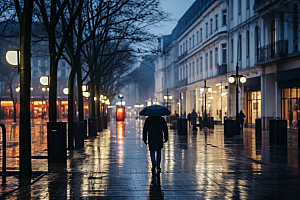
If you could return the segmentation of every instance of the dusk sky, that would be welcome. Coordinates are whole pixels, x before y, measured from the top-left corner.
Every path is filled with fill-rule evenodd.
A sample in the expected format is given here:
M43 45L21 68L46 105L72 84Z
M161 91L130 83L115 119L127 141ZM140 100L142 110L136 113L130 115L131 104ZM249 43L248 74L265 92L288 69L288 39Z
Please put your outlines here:
M172 16L171 16L175 21L170 22L162 24L165 26L154 29L153 28L153 32L160 35L166 35L170 34L175 26L176 26L177 22L192 4L195 0L162 0L162 6L164 10L172 14Z

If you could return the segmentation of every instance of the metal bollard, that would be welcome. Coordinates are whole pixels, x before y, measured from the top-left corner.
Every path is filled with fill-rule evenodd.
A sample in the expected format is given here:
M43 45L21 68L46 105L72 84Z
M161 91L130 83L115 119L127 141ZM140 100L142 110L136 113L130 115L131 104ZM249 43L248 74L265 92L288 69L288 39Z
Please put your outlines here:
M280 145L287 146L287 120L283 119L280 119L276 120L276 126L275 124L276 134L276 145Z
M185 135L187 135L187 120L188 119L179 117L177 118L178 130L178 134Z
M2 123L0 123L0 125L2 129L2 185L6 185L6 129L4 124Z
M269 122L269 143L272 144L270 143L275 143L276 139L276 133L275 124L276 120L274 119L270 119Z
M261 118L257 118L256 120L255 118L255 136L258 137L262 137L262 122Z

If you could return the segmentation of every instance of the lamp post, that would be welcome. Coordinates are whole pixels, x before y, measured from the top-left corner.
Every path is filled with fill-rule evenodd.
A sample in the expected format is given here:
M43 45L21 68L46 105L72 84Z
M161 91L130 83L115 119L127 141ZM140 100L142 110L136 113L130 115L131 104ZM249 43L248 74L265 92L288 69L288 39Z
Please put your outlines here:
M168 104L169 100L168 102L169 98L171 101L173 97L170 95L169 96L168 90L167 88L167 93L164 97L164 98L166 101L167 105L167 109L170 109L168 108ZM169 118L167 115L167 123L169 123Z
M211 92L212 89L206 85L206 80L204 80L204 87L202 88L200 88L200 91L201 95L203 92L205 96L205 110L203 118L203 127L207 127L207 116L206 101L206 97L208 92Z
M118 97L121 101L121 107L122 105L122 99L125 97L121 94L119 95L118 96Z
M246 82L246 77L242 75L239 75L238 70L239 70L238 61L236 64L236 75L230 75L232 76L228 77L228 81L229 83L233 83L236 82L236 134L239 134L240 132L239 122L238 121L239 111L237 110L239 110L238 106L239 107L238 97L239 89L238 91L239 83L239 82L244 83Z

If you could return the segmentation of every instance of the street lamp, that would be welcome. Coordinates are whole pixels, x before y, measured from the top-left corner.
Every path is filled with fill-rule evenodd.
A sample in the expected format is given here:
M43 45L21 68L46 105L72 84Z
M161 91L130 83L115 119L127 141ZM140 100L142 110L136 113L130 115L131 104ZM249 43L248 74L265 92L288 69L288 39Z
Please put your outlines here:
M7 62L11 65L16 65L18 69L18 74L20 71L19 66L20 54L20 50L18 49L16 50L11 50L6 53L6 58Z
M246 82L246 77L242 75L239 75L238 70L239 70L238 61L236 64L236 74L234 75L230 75L232 76L228 77L228 81L229 83L233 83L236 82L236 134L239 134L240 133L240 129L238 119L239 111L238 111L239 109L238 102L239 104L238 100L238 96L239 90L238 91L239 83L239 82L244 83Z
M205 110L203 118L203 127L207 127L207 117L206 102L206 97L207 93L212 91L212 89L206 85L206 80L204 80L204 87L202 88L200 88L200 92L201 94L204 93L205 97Z
M167 88L167 93L164 97L164 98L166 101L167 105L167 109L170 109L168 107L168 103L169 101L167 100L172 100L173 97L170 95L169 96L168 90ZM167 119L166 117L167 120L167 123L169 123L169 118L167 115Z
M124 97L121 93L119 96L118 94L118 98L120 98L121 100L121 107L122 105L122 100Z

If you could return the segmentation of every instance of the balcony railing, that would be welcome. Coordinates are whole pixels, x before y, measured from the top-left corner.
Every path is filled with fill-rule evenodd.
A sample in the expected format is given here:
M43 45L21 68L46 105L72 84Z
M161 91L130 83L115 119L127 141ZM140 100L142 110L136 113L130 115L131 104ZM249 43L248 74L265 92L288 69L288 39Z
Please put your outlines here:
M257 62L263 62L268 61L275 58L284 56L288 54L288 41L286 40L281 40L276 42L275 42L259 48L258 50L258 54L256 55L257 59Z
M187 56L187 51L184 52L180 55L178 60L180 60Z

